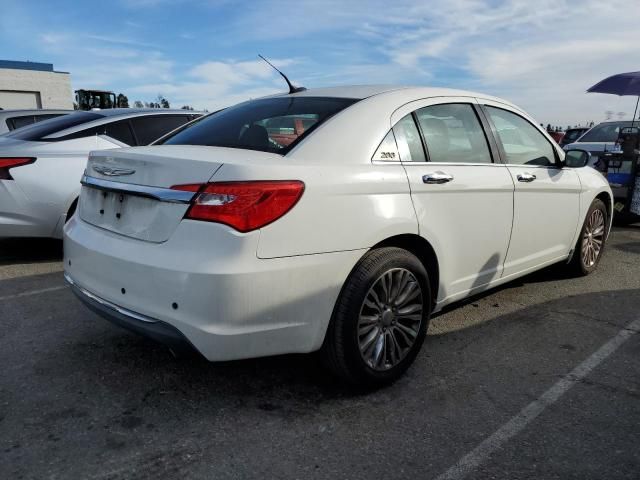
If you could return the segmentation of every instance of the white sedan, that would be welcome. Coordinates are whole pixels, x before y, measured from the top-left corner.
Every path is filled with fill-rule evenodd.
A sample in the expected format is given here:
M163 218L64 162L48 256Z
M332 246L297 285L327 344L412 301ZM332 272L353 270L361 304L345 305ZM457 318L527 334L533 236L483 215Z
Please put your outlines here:
M110 109L108 110L71 113L17 129L0 137L0 237L62 237L62 226L75 210L80 190L80 179L86 165L88 155L91 150L110 149L139 145L146 145L201 115L193 111L158 109Z
M161 145L91 153L85 174L78 212L65 227L65 276L76 294L93 310L120 325L169 344L174 349L190 345L212 362L320 349L329 366L342 378L355 384L375 386L397 379L414 360L423 343L431 314L450 303L561 261L580 275L596 269L610 228L612 193L604 177L591 168L579 168L589 159L586 152L565 153L525 112L505 101L479 94L445 89L374 87L370 86L317 89L249 101L212 115L162 140Z

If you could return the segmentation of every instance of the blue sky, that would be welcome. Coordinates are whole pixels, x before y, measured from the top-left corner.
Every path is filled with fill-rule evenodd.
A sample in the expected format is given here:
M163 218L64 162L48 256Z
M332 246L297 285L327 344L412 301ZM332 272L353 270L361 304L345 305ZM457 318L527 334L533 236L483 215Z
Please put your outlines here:
M175 107L184 104L211 109L284 90L283 81L256 57L259 52L268 57L296 83L309 87L345 84L393 83L444 86L474 90L501 96L520 105L542 122L562 124L604 120L606 110L632 115L634 99L583 93L591 84L613 73L640 70L639 2L624 0L509 0L389 0L261 1L246 2L222 0L113 0L108 2L49 0L0 0L0 59L53 62L56 69L71 72L73 88L104 88L125 93L131 100L150 100L162 93Z

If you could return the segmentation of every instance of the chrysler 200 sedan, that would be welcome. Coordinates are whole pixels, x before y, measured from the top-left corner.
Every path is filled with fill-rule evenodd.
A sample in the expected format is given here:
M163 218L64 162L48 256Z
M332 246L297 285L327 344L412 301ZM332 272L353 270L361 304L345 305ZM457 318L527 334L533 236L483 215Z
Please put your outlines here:
M415 359L423 343L431 314L446 305L560 261L580 275L596 269L611 225L611 190L601 174L584 166L588 152L565 153L527 114L509 102L479 94L445 89L376 87L369 86L318 89L248 101L214 114L165 138L156 146L92 152L85 172L78 212L65 226L65 276L75 292L90 308L117 324L169 344L173 348L190 345L211 361L216 361L320 350L328 366L347 382L375 387L397 379Z

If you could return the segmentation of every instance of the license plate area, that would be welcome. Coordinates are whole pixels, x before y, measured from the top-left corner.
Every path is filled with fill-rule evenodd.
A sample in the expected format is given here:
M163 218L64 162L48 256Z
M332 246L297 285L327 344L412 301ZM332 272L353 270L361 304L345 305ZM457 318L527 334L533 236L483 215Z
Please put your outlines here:
M166 241L184 215L188 206L163 202L151 198L114 191L98 189L83 185L79 206L81 219L95 226L130 237L155 242Z

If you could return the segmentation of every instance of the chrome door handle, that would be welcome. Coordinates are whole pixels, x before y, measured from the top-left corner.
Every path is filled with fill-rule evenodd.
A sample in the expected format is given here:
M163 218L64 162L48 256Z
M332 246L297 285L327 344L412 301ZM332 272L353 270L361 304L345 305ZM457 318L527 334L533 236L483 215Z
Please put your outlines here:
M431 172L427 174L422 177L423 183L428 184L441 184L446 183L451 181L455 178L451 175L441 171L437 171L435 172Z
M536 175L528 173L517 174L517 178L519 182L528 182L526 183L532 182L536 179Z

